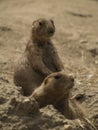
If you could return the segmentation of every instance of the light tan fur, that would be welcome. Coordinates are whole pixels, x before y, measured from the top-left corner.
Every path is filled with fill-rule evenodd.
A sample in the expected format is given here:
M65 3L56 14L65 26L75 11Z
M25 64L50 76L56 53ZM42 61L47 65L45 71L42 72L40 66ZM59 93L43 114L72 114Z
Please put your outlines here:
M14 81L17 86L22 86L23 90L25 96L29 96L33 92L35 88L39 86L47 75L51 74L51 73L60 71L64 69L63 65L51 40L49 39L54 35L55 29L55 28L53 20L39 19L32 23L32 30L29 42L28 42L25 50L22 56L18 61L15 68L14 77Z

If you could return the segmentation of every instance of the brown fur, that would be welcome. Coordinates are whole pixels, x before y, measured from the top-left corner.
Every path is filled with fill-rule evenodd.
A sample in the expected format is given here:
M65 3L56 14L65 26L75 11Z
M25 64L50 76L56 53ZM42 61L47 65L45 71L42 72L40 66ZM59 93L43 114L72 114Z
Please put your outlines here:
M53 72L57 72L62 70L63 69L63 65L60 59L54 46L53 45L51 40L50 39L53 35L55 31L55 27L53 21L54 20L39 19L35 21L34 21L32 25L32 30L30 39L26 47L25 51L22 56L19 60L15 68L14 77L14 81L17 86L22 86L23 90L25 96L29 96L32 92L37 86L41 85L41 84L45 77Z
M36 99L38 103L40 108L45 106L51 104L66 116L66 118L71 119L81 118L83 117L83 113L80 109L78 105L75 101L71 100L70 97L71 89L72 89L74 84L74 80L72 76L67 75L61 72L57 72L57 73L50 74L48 77L47 76L40 87L39 87L33 92L31 97L29 98L33 98L32 97Z

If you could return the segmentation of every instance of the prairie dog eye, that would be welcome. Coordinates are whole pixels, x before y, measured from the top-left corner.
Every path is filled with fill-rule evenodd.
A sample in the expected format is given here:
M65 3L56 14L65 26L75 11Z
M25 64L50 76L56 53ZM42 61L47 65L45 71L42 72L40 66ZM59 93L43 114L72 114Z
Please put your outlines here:
M39 22L39 25L42 26L43 25L42 22Z
M61 77L60 75L57 75L53 78L58 79L62 78Z
M44 25L43 21L39 21L39 25L42 26Z

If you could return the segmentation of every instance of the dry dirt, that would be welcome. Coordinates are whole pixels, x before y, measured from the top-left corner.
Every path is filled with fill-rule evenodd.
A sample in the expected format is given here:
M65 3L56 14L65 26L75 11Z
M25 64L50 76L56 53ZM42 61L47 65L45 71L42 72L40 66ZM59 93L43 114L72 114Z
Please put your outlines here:
M96 130L98 129L98 0L18 0L0 0L0 130L72 130L94 130L94 128L91 128L87 125L80 125L79 121L72 121L68 120L56 110L51 105L46 107L39 110L37 105L35 101L29 101L24 98L20 93L15 86L13 82L13 70L16 60L20 57L23 52L27 42L30 36L31 26L31 22L39 18L51 18L55 21L56 31L54 38L53 36L53 41L56 47L65 67L65 73L72 73L75 77L75 86L73 90L73 96L77 94L76 98L85 109L86 113L86 117L96 126ZM66 128L69 124L72 127Z

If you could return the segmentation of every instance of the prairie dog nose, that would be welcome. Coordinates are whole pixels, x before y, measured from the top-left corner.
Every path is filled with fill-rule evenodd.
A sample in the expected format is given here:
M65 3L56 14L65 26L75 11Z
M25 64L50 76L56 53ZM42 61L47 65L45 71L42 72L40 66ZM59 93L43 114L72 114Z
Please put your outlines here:
M48 33L50 34L54 33L54 29L50 28L49 30L48 28Z
M74 78L72 77L70 77L72 82L74 82Z

